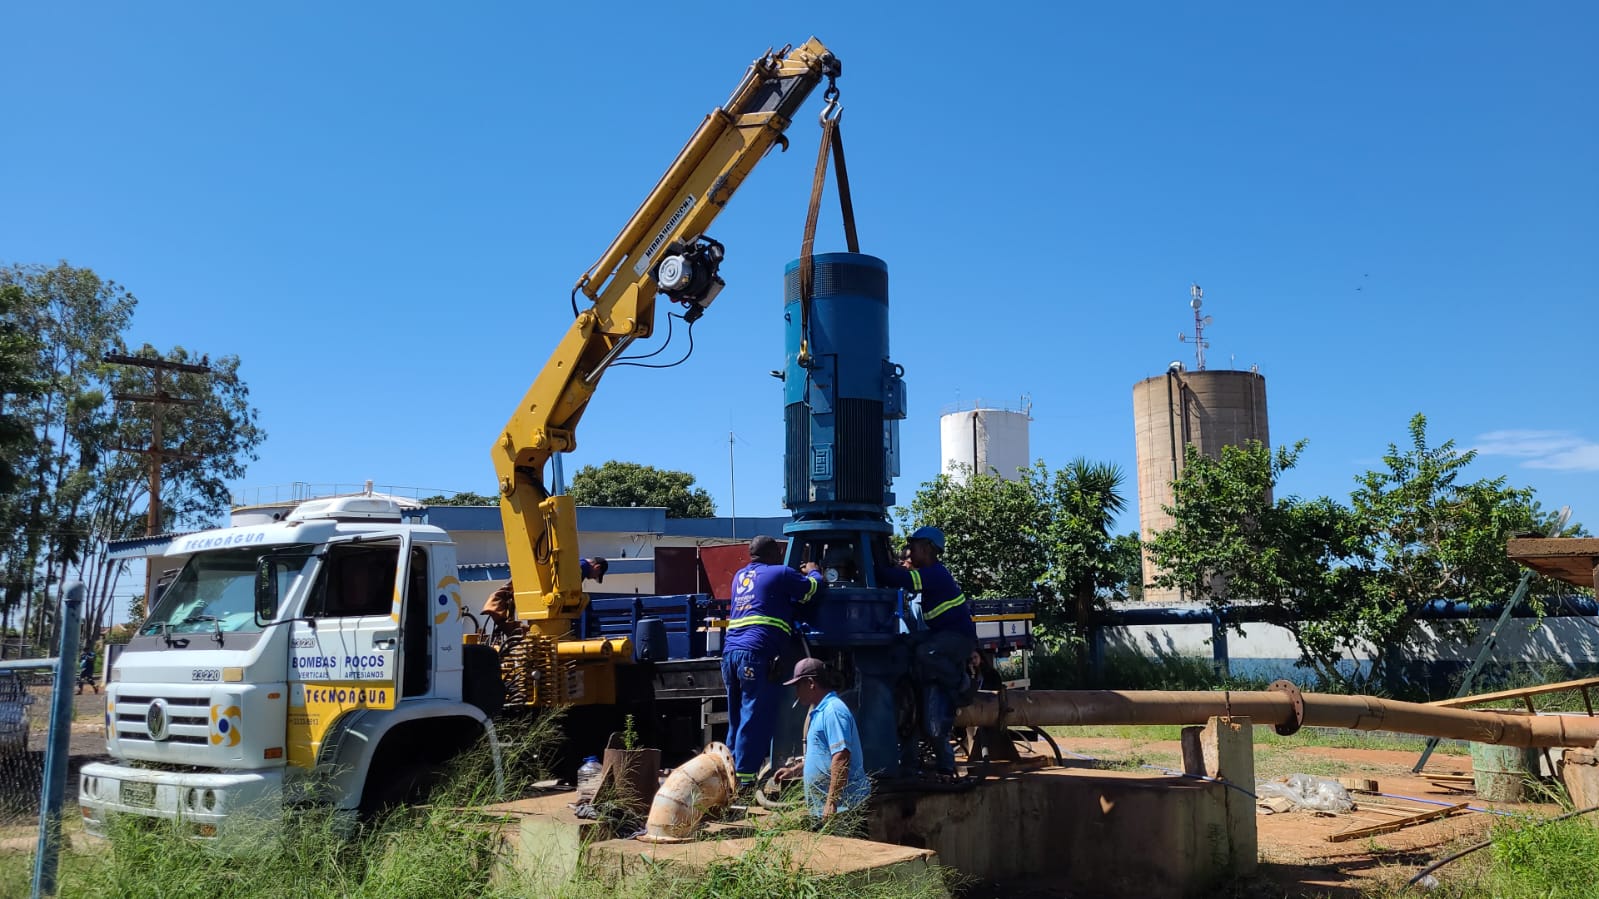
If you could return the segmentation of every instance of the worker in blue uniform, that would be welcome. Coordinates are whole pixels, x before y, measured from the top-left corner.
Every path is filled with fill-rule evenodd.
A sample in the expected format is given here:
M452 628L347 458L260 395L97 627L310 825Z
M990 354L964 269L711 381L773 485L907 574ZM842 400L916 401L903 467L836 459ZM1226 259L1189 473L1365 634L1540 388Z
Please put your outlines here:
M803 776L805 798L811 817L823 825L837 813L857 810L864 806L870 791L858 729L852 712L836 692L841 680L821 659L806 658L796 664L793 675L785 684L794 686L797 701L809 709L804 727L804 756L774 773L775 781L783 783Z
M813 601L823 586L823 578L817 566L806 562L799 572L782 563L783 545L768 535L754 537L749 546L751 562L733 577L731 608L722 655L722 672L727 691L729 735L741 790L752 787L763 762L768 758L784 691L782 684L785 673L777 668L794 638L794 614L797 607Z
M970 661L976 647L976 629L969 604L956 580L939 559L945 548L945 536L938 527L924 526L913 532L908 539L911 569L883 564L876 570L880 583L921 595L921 618L927 630L912 633L912 674L917 683L923 736L932 744L937 778L952 779L956 776L952 735L956 708L971 697Z

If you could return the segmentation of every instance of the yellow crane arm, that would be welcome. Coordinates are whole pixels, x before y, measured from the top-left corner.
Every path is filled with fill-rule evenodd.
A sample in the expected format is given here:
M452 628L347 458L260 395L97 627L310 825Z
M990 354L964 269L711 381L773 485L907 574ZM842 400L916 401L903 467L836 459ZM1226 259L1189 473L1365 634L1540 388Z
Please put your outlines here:
M582 592L574 505L568 495L552 496L544 482L544 468L552 453L575 449L575 428L607 367L633 342L652 334L657 291L687 306L686 320L696 320L722 285L716 271L723 248L703 233L773 143L787 146L783 133L819 81L839 75L839 61L814 37L801 46L768 53L754 62L726 104L710 113L599 260L578 280L572 296L582 293L594 303L579 314L523 398L493 447L503 524L519 618L527 622L534 637L558 641L568 633L587 600ZM561 655L584 655L579 645L562 645Z

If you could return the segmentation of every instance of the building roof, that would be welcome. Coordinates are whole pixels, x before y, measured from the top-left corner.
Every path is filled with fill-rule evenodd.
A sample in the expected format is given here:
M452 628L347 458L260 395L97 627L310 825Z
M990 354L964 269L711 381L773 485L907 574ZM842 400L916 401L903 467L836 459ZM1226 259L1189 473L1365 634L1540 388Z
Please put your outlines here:
M719 517L686 519L668 518L663 507L599 507L581 506L576 508L578 532L639 534L696 539L727 539L746 541L760 534L781 535L789 517ZM408 523L425 523L453 532L475 531L496 533L502 530L499 506L432 506L405 510L404 517ZM191 531L110 541L107 558L114 560L132 560L163 554L174 540L198 532Z

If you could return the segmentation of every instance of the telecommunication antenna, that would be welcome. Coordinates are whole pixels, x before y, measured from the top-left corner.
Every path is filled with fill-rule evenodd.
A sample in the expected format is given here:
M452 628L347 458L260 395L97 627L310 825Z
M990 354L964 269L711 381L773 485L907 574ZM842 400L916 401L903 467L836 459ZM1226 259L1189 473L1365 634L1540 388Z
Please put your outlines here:
M1204 290L1196 283L1191 285L1190 293L1191 299L1190 305L1194 312L1195 324L1193 340L1196 351L1197 371L1205 371L1205 358L1204 353L1209 344L1203 337L1204 328L1210 325L1213 321L1212 316L1200 314ZM1184 333L1179 332L1179 342L1188 342L1190 338Z

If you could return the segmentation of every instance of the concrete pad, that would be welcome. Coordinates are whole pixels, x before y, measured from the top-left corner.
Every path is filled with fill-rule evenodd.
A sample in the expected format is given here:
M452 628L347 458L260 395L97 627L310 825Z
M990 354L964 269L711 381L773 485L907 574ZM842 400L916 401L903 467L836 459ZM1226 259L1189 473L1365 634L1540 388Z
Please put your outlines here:
M782 861L797 869L828 879L840 878L854 884L877 883L892 880L912 881L929 876L938 863L937 855L929 850L804 831L787 831L764 837L742 837L698 840L679 844L653 844L619 838L590 845L586 860L592 870L622 878L650 874L664 865L690 876L720 862L726 862L754 851L764 851L773 862Z
M614 837L607 827L594 820L578 818L570 806L576 799L575 791L542 795L486 807L478 813L485 817L499 819L502 848L499 865L492 879L499 885L537 888L540 894L555 895L578 871L587 845Z
M650 844L630 839L620 839L602 823L577 817L570 805L576 800L573 792L561 792L489 806L477 814L499 820L502 853L493 881L497 886L528 890L539 895L556 895L582 869L610 879L646 876L665 864L691 876L716 862L738 857L762 845L762 838L751 835L754 825L752 821L706 822L701 839L681 844ZM801 831L773 834L766 847L774 859L785 858L794 866L825 877L838 877L856 883L928 877L938 864L934 851Z

